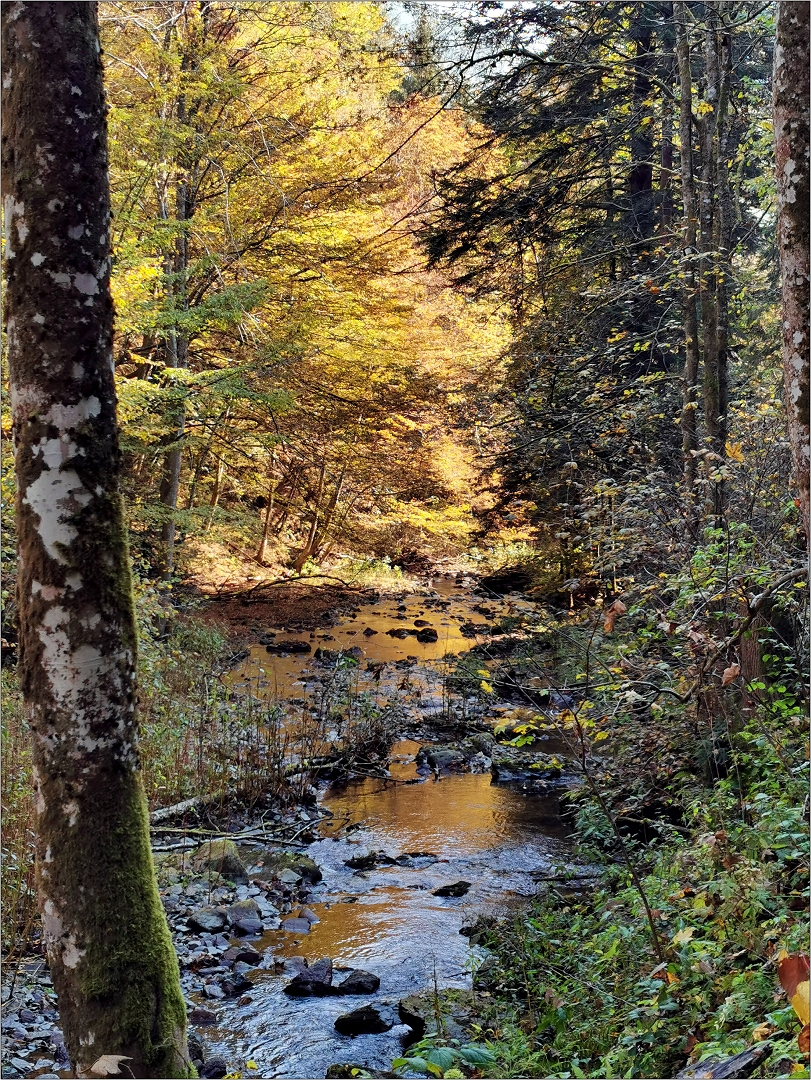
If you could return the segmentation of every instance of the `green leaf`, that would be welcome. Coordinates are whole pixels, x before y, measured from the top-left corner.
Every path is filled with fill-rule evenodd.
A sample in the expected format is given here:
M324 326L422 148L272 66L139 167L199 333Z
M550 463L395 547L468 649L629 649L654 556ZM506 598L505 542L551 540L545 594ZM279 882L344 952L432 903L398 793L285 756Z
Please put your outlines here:
M475 1044L460 1047L459 1055L466 1064L475 1065L485 1065L495 1063L496 1059L494 1054L486 1048Z
M438 1066L443 1072L447 1069L451 1068L458 1056L458 1052L450 1048L444 1047L438 1047L432 1049L425 1055L427 1060Z

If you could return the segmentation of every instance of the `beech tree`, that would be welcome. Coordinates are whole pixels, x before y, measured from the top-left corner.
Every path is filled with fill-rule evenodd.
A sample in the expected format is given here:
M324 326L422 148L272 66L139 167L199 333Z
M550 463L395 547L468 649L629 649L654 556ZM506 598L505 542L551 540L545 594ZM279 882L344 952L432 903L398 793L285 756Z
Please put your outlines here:
M110 294L110 216L106 127L96 3L11 2L3 6L2 164L6 236L6 318L16 460L21 682L32 732L37 830L37 878L43 933L68 1051L77 1077L123 1071L140 1078L193 1076L186 1049L185 1012L176 959L154 877L147 814L138 762L135 670L137 646L126 534L118 481L119 458L112 356L113 309Z
M811 465L811 447L809 443L809 29L809 4L803 0L781 0L777 7L777 25L773 77L775 153L778 205L778 244L782 276L783 334L782 350L789 434L795 466L801 517L805 533L809 538L809 469Z

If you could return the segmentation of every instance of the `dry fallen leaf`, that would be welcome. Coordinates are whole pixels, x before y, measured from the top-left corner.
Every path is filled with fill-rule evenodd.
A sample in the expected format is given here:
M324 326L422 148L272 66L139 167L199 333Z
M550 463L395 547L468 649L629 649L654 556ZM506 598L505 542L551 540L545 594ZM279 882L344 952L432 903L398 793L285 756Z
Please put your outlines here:
M797 1039L800 1052L807 1055L811 1052L811 1028L807 1022L799 1034Z
M762 1041L770 1036L775 1029L774 1025L767 1022L763 1022L755 1027L752 1032L752 1038L756 1041Z
M110 1054L104 1054L90 1068L90 1073L95 1076L104 1077L121 1075L120 1070L120 1064L124 1061L133 1060L129 1057L124 1055Z
M608 609L604 612L604 629L605 633L612 633L617 616L625 613L627 610L626 606L619 600L615 600Z
M807 1025L809 1021L809 958L807 954L795 954L789 955L785 950L781 950L778 956L777 966L779 980L802 1024Z
M726 686L733 682L740 674L741 670L740 665L735 663L724 669L722 676L722 686Z

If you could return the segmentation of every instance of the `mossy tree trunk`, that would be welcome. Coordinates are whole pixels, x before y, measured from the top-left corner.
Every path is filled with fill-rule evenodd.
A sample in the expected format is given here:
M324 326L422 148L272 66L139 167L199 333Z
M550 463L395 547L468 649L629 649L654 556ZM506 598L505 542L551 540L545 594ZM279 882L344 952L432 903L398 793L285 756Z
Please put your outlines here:
M809 521L809 470L811 466L811 444L809 440L809 53L809 5L807 0L780 0L777 11L777 28L774 59L774 120L778 206L778 243L782 275L783 365L788 417L788 427L795 465L801 520L807 537L811 536Z
M37 825L37 874L43 933L68 1049L77 1076L87 1076L103 1055L123 1055L120 1072L138 1077L193 1076L186 1048L186 1019L177 962L155 882L149 842L148 817L138 764L135 701L136 636L126 538L118 480L119 465L112 349L113 312L109 286L110 221L106 129L96 3L12 2L3 5L2 164L6 230L6 313L18 491L20 670L33 739Z

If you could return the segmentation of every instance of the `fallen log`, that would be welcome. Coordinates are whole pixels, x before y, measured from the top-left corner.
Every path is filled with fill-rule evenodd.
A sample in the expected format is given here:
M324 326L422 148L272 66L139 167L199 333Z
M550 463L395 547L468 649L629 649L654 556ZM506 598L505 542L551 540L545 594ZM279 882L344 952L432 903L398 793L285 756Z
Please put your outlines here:
M751 1077L755 1071L771 1053L773 1047L767 1042L762 1042L738 1054L728 1058L708 1058L698 1064L689 1066L677 1074L677 1080L725 1080L734 1080Z
M209 794L188 799L168 807L158 809L150 814L150 823L153 824L169 820L174 817L200 808L216 801L217 796Z

